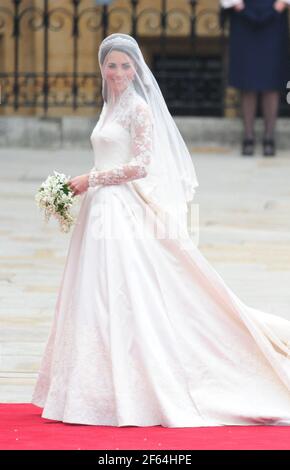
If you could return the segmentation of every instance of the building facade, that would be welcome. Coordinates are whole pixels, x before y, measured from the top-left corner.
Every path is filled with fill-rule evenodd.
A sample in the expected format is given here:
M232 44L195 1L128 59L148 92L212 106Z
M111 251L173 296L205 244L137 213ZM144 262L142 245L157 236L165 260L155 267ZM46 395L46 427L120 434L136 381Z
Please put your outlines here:
M95 115L102 105L101 90L101 80L97 56L99 44L104 37L113 32L121 32L133 35L137 40L148 64L156 77L171 112L175 115L214 116L237 116L239 103L237 91L227 86L227 44L228 30L221 28L219 18L219 0L213 0L2 0L0 6L0 73L1 95L0 115L12 115L60 116L67 115L87 116Z

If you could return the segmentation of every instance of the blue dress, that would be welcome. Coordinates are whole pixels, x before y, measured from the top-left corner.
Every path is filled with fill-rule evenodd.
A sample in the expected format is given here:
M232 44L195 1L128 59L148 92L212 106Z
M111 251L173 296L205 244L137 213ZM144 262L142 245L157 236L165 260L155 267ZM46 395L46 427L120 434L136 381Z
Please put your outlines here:
M283 13L278 13L273 7L275 0L245 0L245 9L238 13L231 8L230 19L229 62L229 86L235 87L240 89L260 91L265 90L284 90L286 94L287 83L290 79L290 68L289 45L288 41L289 33L287 8Z

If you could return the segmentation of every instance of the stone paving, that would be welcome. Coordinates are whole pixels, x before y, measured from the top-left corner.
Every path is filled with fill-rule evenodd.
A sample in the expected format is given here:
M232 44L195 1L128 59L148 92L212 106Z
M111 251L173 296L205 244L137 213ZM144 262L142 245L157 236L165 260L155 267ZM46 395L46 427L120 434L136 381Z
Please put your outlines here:
M0 364L0 402L29 402L54 311L57 291L65 261L70 235L61 233L55 220L46 225L34 201L34 194L40 184L54 169L73 176L86 172L91 168L93 160L92 151L86 149L48 150L1 148L0 153L0 220L0 319L1 323L0 336L1 359ZM227 283L242 300L253 307L290 318L290 154L284 150L274 158L263 158L259 153L253 158L241 158L238 148L188 145L192 153L200 185L193 203L199 214L199 248Z

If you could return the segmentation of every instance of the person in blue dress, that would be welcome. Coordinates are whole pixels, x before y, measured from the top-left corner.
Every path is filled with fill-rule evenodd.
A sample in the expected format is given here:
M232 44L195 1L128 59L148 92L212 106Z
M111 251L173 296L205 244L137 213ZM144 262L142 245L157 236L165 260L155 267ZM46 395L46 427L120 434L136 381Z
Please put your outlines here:
M278 1L274 0L220 0L221 6L229 14L230 24L229 49L229 66L228 85L240 89L241 95L241 106L244 128L244 134L242 142L242 155L253 156L255 148L255 134L254 127L257 108L258 93L261 93L261 106L264 122L263 151L264 156L274 156L276 151L275 134L275 127L278 114L281 95L287 96L287 84L290 80L289 32L288 13L289 0Z

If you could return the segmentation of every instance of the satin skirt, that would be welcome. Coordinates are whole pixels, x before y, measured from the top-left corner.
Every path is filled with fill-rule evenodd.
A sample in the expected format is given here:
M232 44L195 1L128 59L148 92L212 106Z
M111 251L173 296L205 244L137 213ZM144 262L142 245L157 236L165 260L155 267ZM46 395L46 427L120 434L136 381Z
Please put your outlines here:
M88 189L83 198L77 222L73 230L56 304L52 326L45 349L33 396L32 403L43 408L42 417L69 423L118 426L137 426L192 427L234 425L290 425L290 322L278 316L260 311L244 304L225 283L190 238L156 237L156 227L159 223L158 215L130 183ZM111 237L101 235L104 225L110 226ZM99 207L105 207L106 220L100 216ZM148 220L144 225L145 208Z

